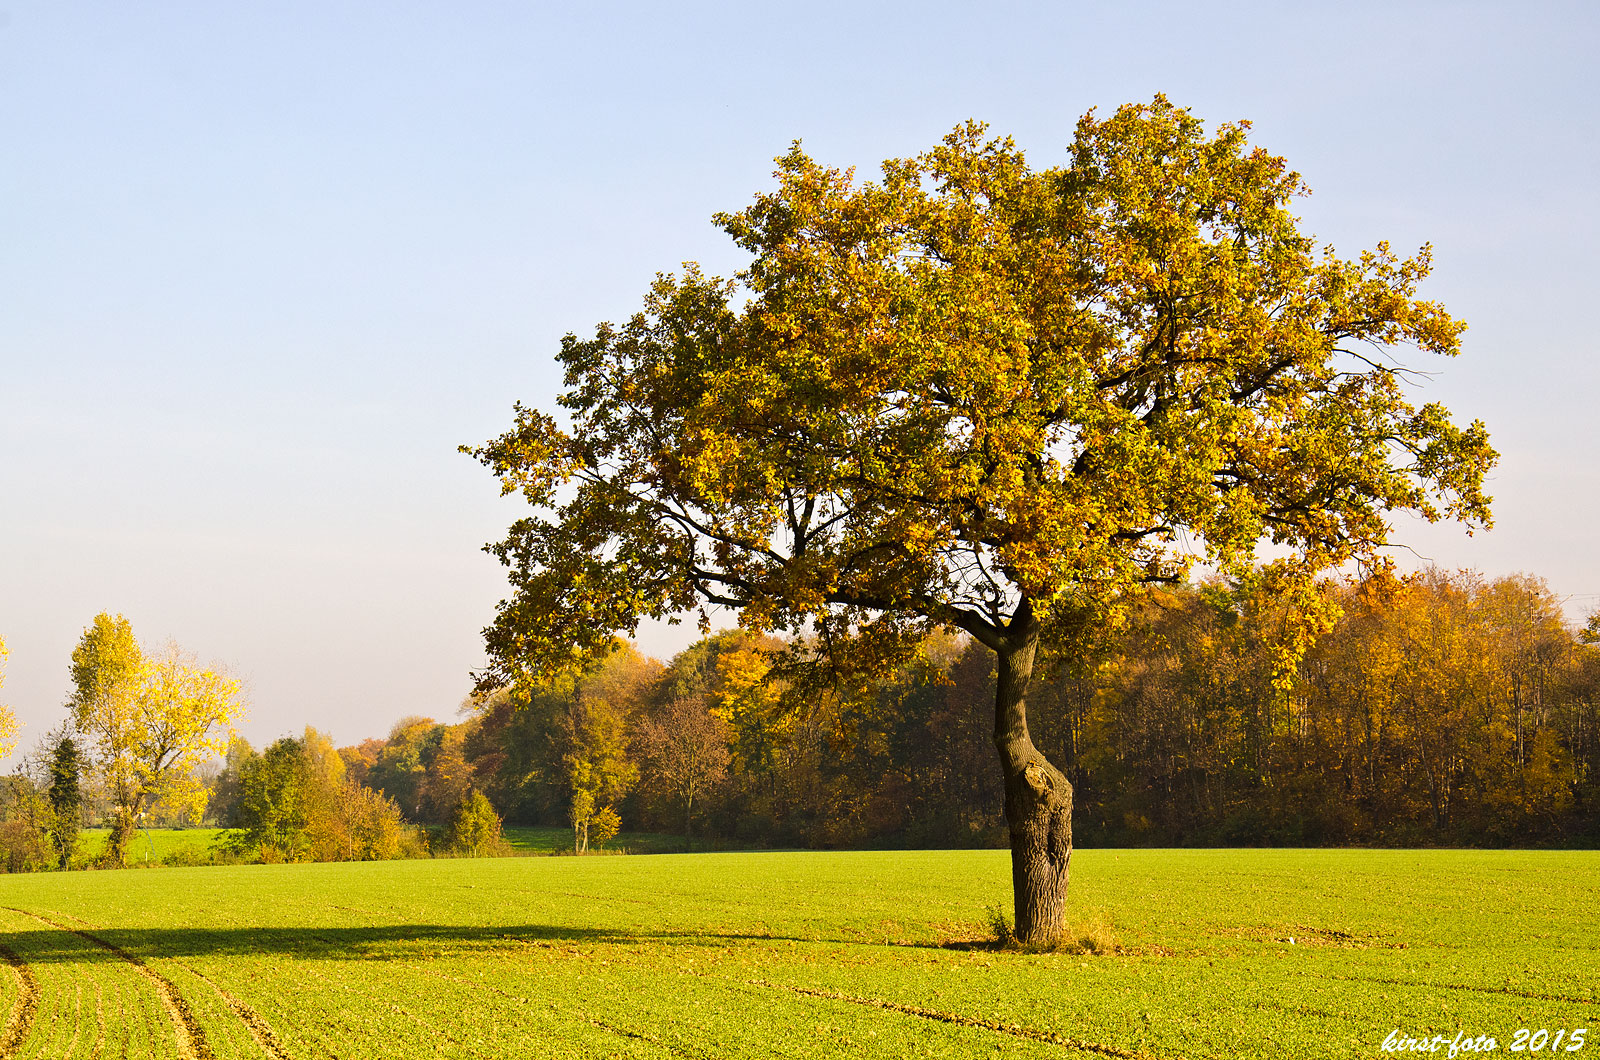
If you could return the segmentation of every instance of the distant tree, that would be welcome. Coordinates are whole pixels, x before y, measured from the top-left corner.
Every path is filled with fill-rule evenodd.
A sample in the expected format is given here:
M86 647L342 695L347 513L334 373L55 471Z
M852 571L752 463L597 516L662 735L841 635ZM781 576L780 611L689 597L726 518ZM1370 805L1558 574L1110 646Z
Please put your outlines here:
M46 835L50 820L49 805L26 770L21 768L0 780L0 868L13 873L39 870L48 867L52 861Z
M14 713L5 704L0 704L0 758L9 755L14 749L18 726ZM8 651L3 637L0 637L0 687L4 686L5 666L8 656Z
M303 759L303 799L306 809L308 845L311 859L319 861L348 859L352 845L348 806L351 786L343 758L327 735L308 725L303 732L300 742Z
M349 780L341 756L326 735L308 726L301 738L281 738L259 756L241 760L238 800L225 845L238 853L257 854L270 861L383 860L422 853L422 843L395 801Z
M137 705L143 656L126 619L101 613L86 630L72 654L71 674L76 691L68 703L77 729L93 741L97 761L114 804L113 830L102 859L113 864L120 864L145 801L140 767L141 722Z
M575 830L575 850L586 852L593 816L619 801L631 791L638 778L638 768L628 753L628 714L660 668L644 660L632 649L625 646L583 676L561 675L549 683L542 699L554 708L553 735L568 798L569 816Z
M235 818L241 790L241 778L249 763L259 757L249 741L242 737L236 736L230 740L223 761L223 766L212 787L205 816L223 827L229 826Z
M580 787L573 789L568 811L568 818L574 830L574 854L582 854L586 852L589 839L589 827L596 811L595 798L592 790Z
M419 793L419 820L435 823L452 822L457 811L474 787L474 771L465 754L465 746L470 729L476 726L476 719L461 724L440 726L437 743L427 759Z
M716 662L715 683L708 691L713 711L730 726L730 747L737 760L738 772L757 786L775 777L785 754L794 722L792 697L785 697L786 684L774 670L773 657L785 647L777 638L744 636L738 646L722 652Z
M667 793L682 805L685 839L690 840L696 801L725 779L731 758L728 748L729 724L708 711L702 698L673 698L660 709L639 722L635 738L635 746L648 782L656 789Z
M72 654L71 674L75 690L68 704L78 730L90 740L97 767L104 775L113 805L112 829L104 857L109 864L122 864L128 843L143 813L159 799L174 805L186 802L199 804L206 794L195 778L194 766L205 757L223 752L244 709L238 682L214 670L201 667L174 645L152 655L141 650L126 619L101 613L85 631Z
M337 749L346 766L347 775L352 782L366 786L371 786L368 774L384 748L386 741L375 738L367 738L359 744Z
M416 828L407 823L397 802L369 788L347 783L342 806L349 833L348 859L360 861L383 860L423 856L426 852L426 847Z
M400 719L391 729L388 739L366 772L364 783L396 801L408 818L415 820L427 819L426 786L429 766L442 743L444 728L431 718L412 715Z
M559 754L555 752L554 717L550 712L535 708L533 690L522 690L516 695L508 688L474 700L477 723L463 749L473 763L475 779L504 819L521 823L553 823L562 816L566 794L560 782Z
M52 863L52 853L44 833L36 826L27 821L19 819L0 820L0 870L13 873L37 871L47 868Z
M621 817L612 806L606 806L595 812L591 817L589 825L589 837L598 849L602 849L620 833L622 826Z
M291 862L310 858L311 850L308 762L301 741L287 736L274 742L259 756L245 762L240 777L240 794L230 825L235 830L227 842L235 851L258 853L268 860Z
M469 790L460 803L449 828L448 841L451 849L475 857L490 853L499 853L504 845L501 819L483 793L474 788Z
M55 744L50 767L50 784L46 794L51 809L49 835L61 868L66 870L77 847L81 826L82 802L81 777L83 763L76 742L64 734Z

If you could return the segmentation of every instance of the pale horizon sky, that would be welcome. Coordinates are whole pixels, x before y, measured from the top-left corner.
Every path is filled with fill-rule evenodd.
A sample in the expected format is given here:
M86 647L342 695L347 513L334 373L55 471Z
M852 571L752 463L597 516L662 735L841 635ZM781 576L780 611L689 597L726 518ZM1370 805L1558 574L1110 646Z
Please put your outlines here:
M481 548L519 514L483 468L455 451L506 429L514 402L553 407L559 336L632 314L653 275L692 260L726 274L742 260L709 220L771 186L772 159L798 137L817 159L872 175L881 159L920 152L968 117L1014 137L1037 168L1062 163L1079 115L1164 93L1209 124L1250 118L1253 142L1287 158L1316 192L1300 205L1304 228L1349 257L1385 238L1403 253L1431 241L1436 269L1423 290L1469 324L1462 358L1436 364L1420 396L1487 423L1503 459L1493 478L1497 528L1469 539L1457 527L1403 527L1400 562L1544 576L1575 618L1600 605L1600 476L1591 460L1600 369L1588 311L1596 282L1600 14L1586 3L1080 4L533 5L518 3L47 4L32 0L0 10L0 626L11 653L1 697L23 720L22 749L62 720L70 649L98 611L122 612L146 643L173 641L245 679L252 703L244 734L258 744L314 724L343 745L386 733L405 714L453 720L505 582ZM689 626L644 636L643 650L666 658L693 636Z

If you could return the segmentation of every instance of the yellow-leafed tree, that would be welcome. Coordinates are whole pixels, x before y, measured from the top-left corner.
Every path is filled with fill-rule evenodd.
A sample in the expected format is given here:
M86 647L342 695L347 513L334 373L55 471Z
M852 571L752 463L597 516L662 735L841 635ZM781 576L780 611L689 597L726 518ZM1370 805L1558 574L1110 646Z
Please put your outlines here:
M10 754L14 748L17 731L17 724L14 714L4 705L0 703L0 757ZM3 638L0 638L0 688L4 685L5 668L8 652Z
M206 793L194 777L194 767L207 757L224 752L244 709L238 680L204 667L173 644L151 655L139 646L125 617L101 614L87 627L72 654L71 674L75 690L68 704L77 729L88 738L95 763L103 775L112 804L112 832L104 856L107 863L120 864L142 814L158 799L171 806L203 802Z

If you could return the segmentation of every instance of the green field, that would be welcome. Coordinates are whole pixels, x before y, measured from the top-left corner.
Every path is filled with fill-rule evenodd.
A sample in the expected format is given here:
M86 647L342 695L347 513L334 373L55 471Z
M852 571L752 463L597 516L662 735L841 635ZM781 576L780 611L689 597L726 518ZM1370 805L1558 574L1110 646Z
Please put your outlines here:
M158 865L177 855L187 855L191 861L201 862L226 830L219 828L196 827L177 829L150 828L137 831L126 849L129 866ZM573 836L571 829L545 826L506 826L503 834L515 855L564 855L572 852ZM685 843L681 836L639 832L623 832L603 851L596 853L613 854L682 852ZM76 862L86 866L98 859L110 834L108 828L83 830Z
M128 845L126 853L128 864L138 866L150 862L157 863L179 851L191 852L198 856L206 852L225 830L218 828L196 828L178 829L149 828L136 831ZM98 859L111 832L105 828L84 829L80 835L77 860L88 863Z
M980 946L986 907L1006 898L1009 875L1004 852L751 853L182 868L150 872L56 873L0 877L0 930L10 969L0 969L0 1005L12 1015L0 1043L2 1057L629 1057L1377 1056L1387 1033L1492 1035L1508 1056L1518 1028L1600 1032L1600 853L1487 851L1084 851L1075 854L1070 919L1111 924L1117 953L1015 955Z
M507 826L504 830L505 839L518 855L565 855L573 852L573 831L569 828L538 826ZM590 853L619 854L683 853L685 841L681 835L637 832L622 832L602 851L591 849ZM702 842L697 839L695 843L697 850Z

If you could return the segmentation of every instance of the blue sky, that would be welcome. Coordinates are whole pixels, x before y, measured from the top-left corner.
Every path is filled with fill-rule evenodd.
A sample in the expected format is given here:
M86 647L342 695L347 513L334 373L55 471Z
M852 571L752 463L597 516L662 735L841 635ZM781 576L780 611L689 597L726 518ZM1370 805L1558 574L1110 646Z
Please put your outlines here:
M1496 529L1469 539L1453 528L1402 527L1418 554L1446 566L1544 575L1575 617L1600 605L1594 407L1600 384L1591 319L1596 267L1600 18L1589 4L879 4L345 4L29 3L0 11L0 630L12 652L1 698L26 722L25 744L62 719L70 648L97 611L124 612L145 641L174 640L247 680L256 742L315 723L342 744L385 732L403 714L452 717L482 656L478 634L502 594L500 569L477 549L517 515L482 468L454 450L507 427L512 400L551 407L559 336L632 313L652 276L690 259L726 273L741 260L708 218L769 187L772 159L798 137L818 159L871 172L880 159L919 152L969 116L1014 136L1038 167L1060 163L1079 114L1164 93L1210 123L1251 118L1253 141L1288 158L1316 192L1300 206L1306 229L1350 255L1385 238L1404 251L1431 240L1437 269L1424 290L1470 324L1462 358L1438 364L1423 393L1489 425L1498 449ZM666 656L687 634L652 630L643 647Z

